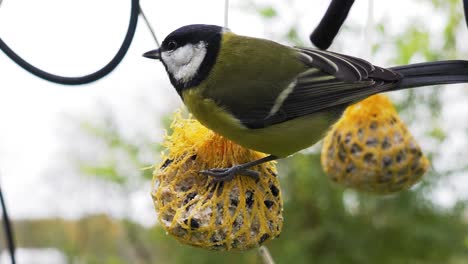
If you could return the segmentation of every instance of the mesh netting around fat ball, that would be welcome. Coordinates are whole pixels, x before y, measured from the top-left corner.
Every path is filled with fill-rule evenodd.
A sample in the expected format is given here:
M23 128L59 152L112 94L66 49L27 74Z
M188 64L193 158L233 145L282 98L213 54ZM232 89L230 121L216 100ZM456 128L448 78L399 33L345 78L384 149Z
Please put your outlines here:
M164 145L166 152L163 156L163 163L157 167L154 173L152 189L152 197L162 227L179 241L194 246L217 250L242 250L255 247L268 240L276 238L280 234L283 224L281 192L274 162L265 163L251 168L261 173L258 181L246 176L236 176L233 180L215 184L211 177L198 173L198 171L215 168L224 168L258 159L266 155L242 147L222 137L207 129L194 119L189 118L184 119L179 111L171 126L173 133L165 137Z
M339 121L330 130L324 140L321 157L322 165L326 174L334 181L343 185L363 191L384 194L396 192L410 187L420 180L429 167L429 161L423 154L419 146L402 121L388 97L381 95L374 95L347 108Z

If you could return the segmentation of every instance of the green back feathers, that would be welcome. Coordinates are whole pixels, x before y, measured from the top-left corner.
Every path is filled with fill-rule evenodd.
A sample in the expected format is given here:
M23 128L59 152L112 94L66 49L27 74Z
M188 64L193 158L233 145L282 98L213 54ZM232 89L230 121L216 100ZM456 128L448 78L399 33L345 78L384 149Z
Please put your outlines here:
M201 87L204 97L210 98L215 101L222 101L223 106L235 115L242 116L246 113L257 109L260 107L270 109L274 104L277 97L290 83L294 81L298 74L306 70L305 65L297 59L294 49L268 40L239 36L232 33L224 33L221 42L221 47L215 64L206 80L202 83ZM261 98L262 106L256 103Z

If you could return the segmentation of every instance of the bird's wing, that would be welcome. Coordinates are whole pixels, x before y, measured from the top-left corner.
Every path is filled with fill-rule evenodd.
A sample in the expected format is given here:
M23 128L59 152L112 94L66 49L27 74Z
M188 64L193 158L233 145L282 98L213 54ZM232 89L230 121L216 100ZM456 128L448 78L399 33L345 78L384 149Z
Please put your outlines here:
M345 106L369 96L389 89L397 84L402 76L393 71L377 67L366 61L358 58L326 51L303 48L296 48L299 58L309 69L298 75L296 79L279 94L274 103L259 102L259 107L253 111L237 116L244 125L250 128L261 128L338 106Z

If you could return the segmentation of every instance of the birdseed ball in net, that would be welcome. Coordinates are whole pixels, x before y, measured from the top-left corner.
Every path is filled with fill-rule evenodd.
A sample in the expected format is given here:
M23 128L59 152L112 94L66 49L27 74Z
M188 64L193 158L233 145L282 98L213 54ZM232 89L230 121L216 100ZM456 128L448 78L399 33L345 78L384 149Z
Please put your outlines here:
M321 157L321 161L325 172L333 181L358 190L382 194L392 193L411 187L422 177L429 167L429 161L423 154L418 144L412 136L398 115L390 100L385 95L374 95L347 108L341 118L328 133L324 140Z
M217 250L243 250L256 247L265 242L279 236L283 224L281 192L274 162L266 163L250 168L261 173L258 180L249 177L236 175L231 181L215 182L211 176L202 175L198 171L215 168L224 168L258 159L266 155L242 147L212 132L193 119L183 119L178 112L171 126L173 133L165 138L164 145L167 149L162 164L158 166L154 172L152 188L152 196L160 223L165 230L181 242L194 246Z

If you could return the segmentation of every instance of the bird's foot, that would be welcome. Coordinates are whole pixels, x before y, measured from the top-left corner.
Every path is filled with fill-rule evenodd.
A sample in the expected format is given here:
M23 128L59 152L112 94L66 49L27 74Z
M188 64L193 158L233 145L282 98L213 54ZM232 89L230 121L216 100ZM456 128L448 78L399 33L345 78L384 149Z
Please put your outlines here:
M229 181L233 179L235 175L239 175L246 176L250 177L256 180L259 178L260 173L256 171L245 168L246 167L241 165L237 165L229 168L218 168L200 171L200 173L206 175L214 177L213 180L216 182L220 182Z

